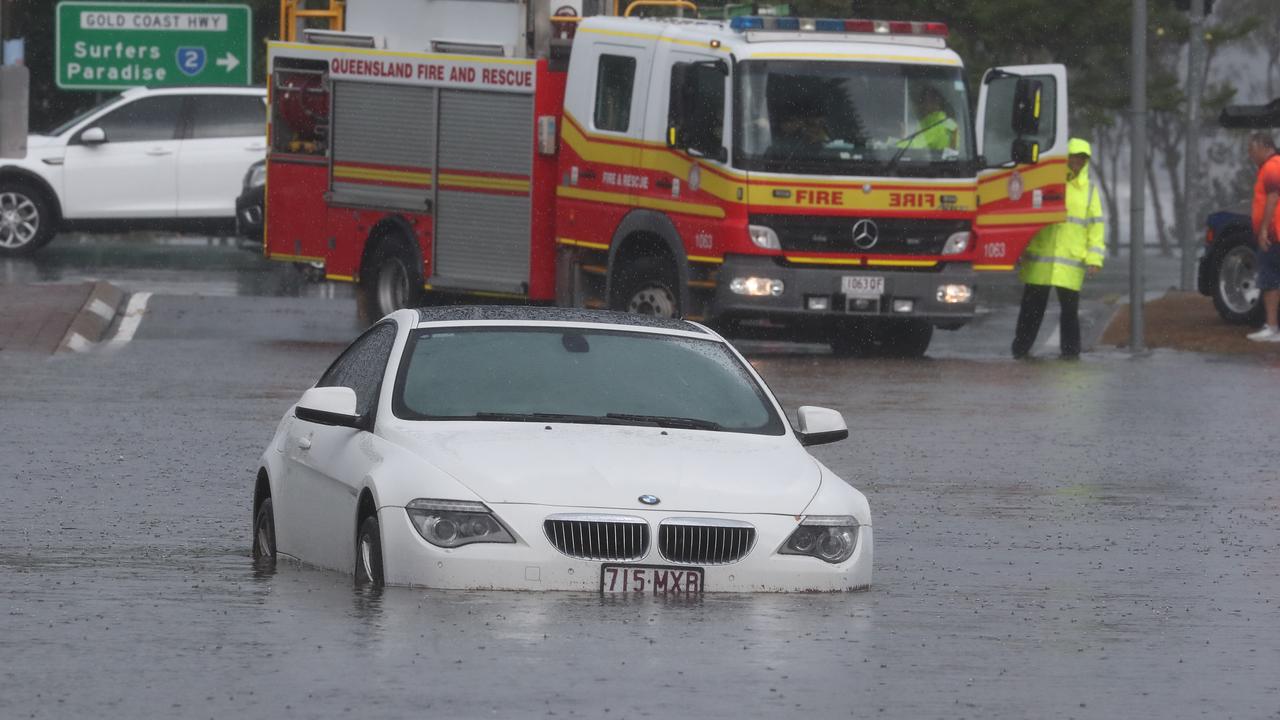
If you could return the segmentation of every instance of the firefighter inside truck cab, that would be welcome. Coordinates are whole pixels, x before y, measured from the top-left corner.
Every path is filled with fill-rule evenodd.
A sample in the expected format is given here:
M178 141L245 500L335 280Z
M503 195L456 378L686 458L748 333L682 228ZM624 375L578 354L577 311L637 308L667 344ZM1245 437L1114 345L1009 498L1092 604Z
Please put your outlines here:
M902 140L897 143L898 147L907 147L911 149L925 149L933 151L941 151L945 157L949 151L957 151L959 130L958 124L952 116L952 109L940 91L932 84L927 82L921 85L915 96L916 121L915 128Z
M771 143L764 154L769 160L786 161L813 159L819 156L830 140L829 128L826 114L820 103L811 101L795 101L788 104L778 120Z

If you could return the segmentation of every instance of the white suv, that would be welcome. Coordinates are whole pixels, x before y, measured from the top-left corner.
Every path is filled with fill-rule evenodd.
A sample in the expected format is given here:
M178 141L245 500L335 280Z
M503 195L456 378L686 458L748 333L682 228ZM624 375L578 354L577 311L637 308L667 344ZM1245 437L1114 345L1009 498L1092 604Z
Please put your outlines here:
M158 89L134 88L52 130L48 135L31 135L25 160L0 160L0 256L29 253L50 241L59 228L76 226L159 227L195 227L234 222L235 201L247 168L265 155L265 90L258 88L188 87Z

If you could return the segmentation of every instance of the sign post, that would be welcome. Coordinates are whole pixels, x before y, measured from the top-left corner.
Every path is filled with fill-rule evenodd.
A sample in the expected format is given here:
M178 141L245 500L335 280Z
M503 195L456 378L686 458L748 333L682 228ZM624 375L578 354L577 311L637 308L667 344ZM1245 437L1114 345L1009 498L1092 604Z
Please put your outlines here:
M93 2L65 1L57 6L56 82L60 88L91 90L121 89L135 86L248 85L252 82L251 10L245 5Z

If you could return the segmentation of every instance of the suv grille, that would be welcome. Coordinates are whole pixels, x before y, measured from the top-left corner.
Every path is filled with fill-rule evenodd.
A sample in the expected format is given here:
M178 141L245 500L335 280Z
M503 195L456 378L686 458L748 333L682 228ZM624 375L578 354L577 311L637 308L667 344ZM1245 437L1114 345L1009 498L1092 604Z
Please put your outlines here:
M746 522L719 519L707 520L692 518L672 518L660 523L658 545L659 551L666 560L679 564L702 565L723 565L739 561L751 551L756 538L756 530Z
M641 518L627 516L576 514L551 515L544 522L544 532L551 543L564 555L579 559L599 561L628 561L639 560L647 554L649 546L649 527Z

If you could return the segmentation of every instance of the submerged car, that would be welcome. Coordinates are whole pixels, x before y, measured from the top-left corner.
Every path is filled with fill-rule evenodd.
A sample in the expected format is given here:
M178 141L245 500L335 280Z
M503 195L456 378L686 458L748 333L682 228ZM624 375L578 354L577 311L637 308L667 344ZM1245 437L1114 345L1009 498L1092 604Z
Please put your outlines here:
M253 555L272 562L279 556L353 575L358 583L465 589L562 590L638 593L745 591L840 591L867 588L871 582L873 540L869 506L864 496L809 454L804 447L844 439L849 432L838 411L799 407L796 430L753 367L725 339L697 323L612 312L520 307L458 307L396 311L357 338L285 415L262 457L254 492Z

